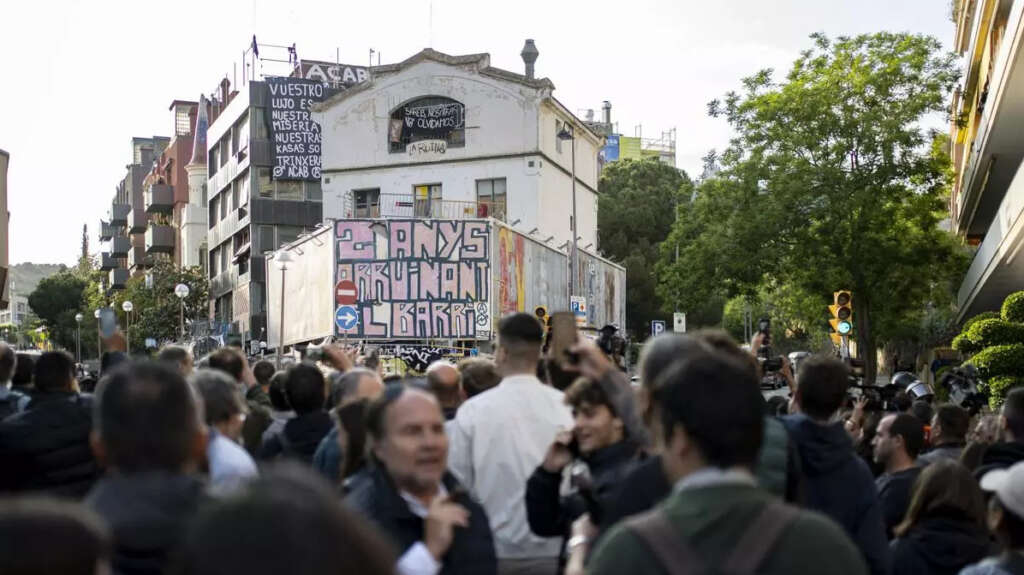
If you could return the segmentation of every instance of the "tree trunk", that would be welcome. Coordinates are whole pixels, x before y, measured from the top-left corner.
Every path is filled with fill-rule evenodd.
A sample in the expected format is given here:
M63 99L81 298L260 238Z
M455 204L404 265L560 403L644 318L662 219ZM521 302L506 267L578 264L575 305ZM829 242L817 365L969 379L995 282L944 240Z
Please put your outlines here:
M856 328L857 351L858 359L864 360L864 385L874 385L877 375L877 353L874 334L871 329L871 307L865 289L858 289L853 295L854 320Z

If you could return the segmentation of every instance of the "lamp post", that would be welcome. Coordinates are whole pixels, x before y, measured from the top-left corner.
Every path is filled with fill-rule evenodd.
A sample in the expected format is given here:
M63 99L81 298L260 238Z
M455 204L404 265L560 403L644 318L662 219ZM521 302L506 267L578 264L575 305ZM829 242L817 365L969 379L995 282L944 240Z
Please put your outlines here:
M133 309L133 302L127 300L122 303L122 308L126 315L126 352L130 357L130 315Z
M97 358L101 360L102 354L102 342L100 324L99 319L101 314L99 309L94 310L94 317L97 321L97 347L98 353Z
M285 311L285 273L287 270L287 264L294 261L290 253L284 250L280 250L274 257L274 261L278 266L281 271L281 296L278 337L277 366L280 370L284 344L283 341Z
M81 364L81 353L80 336L81 338L80 330L80 326L83 316L81 313L77 313L74 317L76 324L76 362Z
M557 135L560 140L569 140L571 143L571 159L572 199L571 232L572 234L570 260L569 288L570 304L571 306L571 297L576 294L577 252L577 221L576 198L575 155L575 139L574 135L575 127L568 123L565 123Z
M184 299L188 297L190 293L189 287L185 283L180 283L175 286L174 292L175 296L179 298L180 302L180 326L182 341L186 340L185 339L184 316Z

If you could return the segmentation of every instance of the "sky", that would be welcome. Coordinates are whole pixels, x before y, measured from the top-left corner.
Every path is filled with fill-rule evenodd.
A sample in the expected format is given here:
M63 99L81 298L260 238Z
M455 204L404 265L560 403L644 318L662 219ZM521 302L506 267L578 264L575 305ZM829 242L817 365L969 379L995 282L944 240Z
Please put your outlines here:
M37 0L30 2L4 2L0 32L0 148L9 152L10 263L73 263L79 254L82 224L88 224L92 252L99 251L97 229L131 158L131 136L170 135L173 125L168 107L173 99L196 100L200 93L210 94L226 74L229 78L255 33L260 43L296 45L299 57L366 65L370 48L380 52L382 64L400 61L428 46L447 54L490 53L492 66L522 72L520 53L525 38L533 38L540 52L536 75L553 80L556 98L581 116L608 99L621 134L657 137L663 131L677 129L677 166L696 177L707 150L726 148L731 133L724 120L707 117L706 103L740 86L741 79L765 67L785 72L802 49L810 47L809 34L821 31L831 36L886 31L932 34L948 47L954 33L947 0L632 0L628 2L604 0L377 0L373 2L333 2L301 0L180 0L176 2Z

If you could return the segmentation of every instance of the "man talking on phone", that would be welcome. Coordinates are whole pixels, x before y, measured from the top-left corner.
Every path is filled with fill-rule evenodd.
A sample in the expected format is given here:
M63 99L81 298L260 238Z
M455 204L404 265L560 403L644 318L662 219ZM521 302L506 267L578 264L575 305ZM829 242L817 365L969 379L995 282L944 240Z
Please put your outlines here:
M451 428L450 468L486 510L494 534L499 573L503 575L523 574L542 575L556 573L561 546L561 537L540 537L531 532L527 519L525 493L527 480L544 459L553 438L559 431L572 428L574 424L570 409L565 405L562 392L542 383L536 376L543 340L543 327L533 315L517 313L503 318L499 324L499 337L496 362L503 379L499 385L471 398L459 408Z

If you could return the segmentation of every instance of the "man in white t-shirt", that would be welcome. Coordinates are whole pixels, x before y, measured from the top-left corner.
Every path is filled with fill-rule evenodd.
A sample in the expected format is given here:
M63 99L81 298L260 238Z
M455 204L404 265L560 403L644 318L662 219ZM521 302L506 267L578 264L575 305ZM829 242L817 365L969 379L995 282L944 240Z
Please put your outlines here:
M553 574L557 572L561 538L541 538L532 534L527 521L524 498L526 482L533 470L539 466L556 433L573 428L571 412L563 401L563 394L536 378L543 340L543 328L537 318L525 313L517 313L501 319L496 361L503 378L499 385L472 398L460 407L451 426L449 467L486 510L494 537L499 574Z

